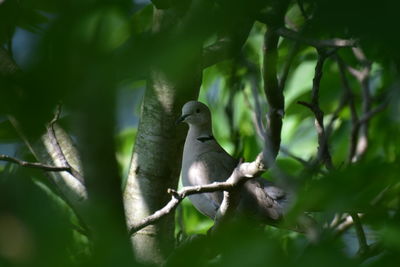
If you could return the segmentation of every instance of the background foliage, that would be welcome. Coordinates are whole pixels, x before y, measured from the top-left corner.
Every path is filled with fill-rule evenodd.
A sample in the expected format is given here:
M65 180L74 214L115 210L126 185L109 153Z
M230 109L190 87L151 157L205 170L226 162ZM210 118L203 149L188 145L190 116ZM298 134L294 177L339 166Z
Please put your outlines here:
M399 178L400 127L399 54L400 40L397 33L397 13L400 5L395 1L348 1L300 0L291 2L285 20L287 27L312 40L340 38L356 40L369 62L359 60L351 48L340 48L335 52L349 67L363 71L369 66L368 80L372 110L380 106L385 107L369 119L367 151L357 162L349 161L353 121L351 105L342 103L351 99L360 119L363 113L363 84L346 70L347 83L353 94L347 94L336 56L331 56L325 61L320 87L319 104L325 115L325 127L332 121L332 129L328 142L335 170L329 170L315 163L318 146L313 113L297 101L310 101L315 67L318 55L316 49L299 40L279 38L277 70L279 77L285 73L286 64L292 58L284 90L285 106L282 134L282 149L277 158L277 166L264 175L266 179L273 180L297 192L297 199L286 220L294 222L303 211L318 211L311 214L321 227L319 237L314 239L292 231L268 226L262 231L251 229L244 223L228 228L210 243L204 237L190 238L194 234L205 234L214 223L197 212L186 199L175 215L177 243L193 241L175 250L168 263L172 266L203 265L244 266L309 266L317 263L326 266L395 266L399 261L400 241ZM128 172L148 70L152 64L167 65L185 55L182 51L189 51L198 36L206 36L206 46L217 39L217 30L224 29L231 16L252 17L250 5L268 5L275 1L236 1L231 5L223 1L209 1L211 14L215 6L222 7L214 16L192 24L191 35L164 43L162 38L151 34L154 5L146 1L56 1L0 0L0 45L16 62L22 71L10 76L2 73L0 78L0 154L6 154L29 161L36 161L26 144L37 140L45 129L44 125L53 118L56 106L62 101L63 109L59 122L70 134L78 145L95 140L99 132L87 133L88 138L81 139L82 121L76 121L76 114L84 114L95 107L107 106L96 118L113 121L114 125L106 124L104 131L113 133L115 144L110 144L117 159L122 189ZM25 168L9 163L0 163L0 266L78 266L93 263L93 242L82 231L79 218L58 193L43 171ZM216 138L229 153L251 162L262 149L263 141L257 133L254 121L256 99L260 101L263 115L269 111L262 88L263 38L267 27L261 19L254 23L241 51L231 58L204 69L199 99L209 105L213 115L213 125ZM359 213L367 245L360 238L360 229L347 221L354 213ZM125 255L118 259L111 253L106 264L138 264ZM189 1L182 4L182 17ZM219 29L205 33L207 26ZM218 257L212 253L217 249L222 252ZM10 117L20 122L16 128ZM153 1L171 4L178 1Z

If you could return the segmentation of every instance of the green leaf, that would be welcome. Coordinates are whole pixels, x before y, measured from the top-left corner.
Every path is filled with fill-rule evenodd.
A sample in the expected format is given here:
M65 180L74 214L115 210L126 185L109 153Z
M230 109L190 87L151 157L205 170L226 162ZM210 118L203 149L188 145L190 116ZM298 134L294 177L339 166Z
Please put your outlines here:
M312 81L314 74L314 72L316 61L305 61L296 68L293 74L289 80L288 79L287 85L285 91L285 102L288 107L293 103L296 98L302 94L307 91L311 91L312 85Z
M5 143L14 142L19 140L18 134L17 133L12 125L9 120L5 120L1 122L0 123L0 142Z
M152 25L153 9L153 5L149 4L137 12L133 15L130 21L131 27L134 34L137 34L149 31L150 30Z
M377 209L381 204L375 203L378 196L382 192L388 187L395 185L398 181L398 165L383 163L376 160L372 164L369 162L354 164L342 170L332 172L328 175L320 179L311 181L308 187L301 192L295 210L319 210L339 212L340 211L350 211L354 210L360 212L373 209Z
M123 187L124 188L128 174L130 164L131 156L133 150L133 146L135 141L137 130L136 128L129 128L119 133L116 137L116 150L117 154L116 155L117 161L119 164L121 172L121 177L123 177L122 185Z
M110 51L118 47L128 39L130 35L130 26L126 17L116 8L107 8L102 9L96 9L91 12L82 18L76 29L76 36L87 45L92 45L103 51Z

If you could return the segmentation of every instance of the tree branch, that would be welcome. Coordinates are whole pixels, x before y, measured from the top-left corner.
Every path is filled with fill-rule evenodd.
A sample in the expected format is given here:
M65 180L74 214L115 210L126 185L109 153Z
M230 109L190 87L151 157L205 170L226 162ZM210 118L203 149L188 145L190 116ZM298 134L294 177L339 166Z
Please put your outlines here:
M168 193L172 196L170 201L162 208L156 211L152 214L146 217L132 226L129 231L129 235L133 235L133 234L147 226L155 223L175 210L178 205L183 199L189 195L222 191L230 192L242 185L246 181L255 177L256 177L266 170L263 161L262 154L260 153L255 161L248 163L240 163L234 170L230 177L224 182L216 182L204 185L183 187L181 190L177 191L173 189L168 189ZM218 211L215 220L221 220L231 209L231 199L235 196L231 195L224 195L224 199Z
M314 113L315 119L315 126L317 131L318 137L318 144L317 161L324 163L328 170L333 168L331 156L329 150L327 138L324 127L324 114L319 105L319 98L320 82L322 77L323 71L323 65L326 59L330 54L326 52L318 49L318 60L315 69L315 74L313 80L312 95L311 104L303 101L298 101L298 103L310 109Z
M250 87L252 94L254 102L254 108L252 108L253 112L253 118L255 127L258 134L262 139L264 141L265 141L266 131L263 121L263 117L264 117L261 107L259 89L257 85L259 84L260 77L259 76L260 71L258 67L254 64L248 60L246 58L242 57L242 61L245 66L247 67L248 71L248 75L250 83Z
M55 128L55 124L58 120L61 114L61 105L58 105L55 114L53 118L50 122L47 127L47 135L51 144L52 144L55 154L57 158L61 163L61 165L68 167L70 171L69 172L72 176L78 180L83 184L84 182L83 176L79 173L79 171L72 167L69 163L63 151L57 138Z
M336 54L336 59L339 69L340 76L345 90L345 96L347 100L348 105L350 109L352 123L352 127L350 137L350 142L348 158L348 162L352 162L354 158L358 141L359 127L359 121L355 105L354 96L354 95L351 88L350 87L345 71L346 67L344 62L339 55Z
M341 215L341 218L339 218L333 221L331 224L330 228L334 231L335 237L339 237L340 236L353 226L353 222L354 224L352 217L348 214L346 213ZM361 215L360 218L362 215L361 213Z
M360 71L347 66L343 60L336 54L336 59L338 64L343 85L346 91L346 95L351 113L352 123L352 127L350 141L349 155L348 157L350 163L358 160L365 153L368 146L368 123L371 118L386 107L388 103L386 101L371 111L371 99L368 78L369 80L370 66L370 62L365 57L361 50L354 48L353 51L359 61L365 64L364 69ZM354 95L349 85L345 72L346 68L360 83L362 88L362 115L360 119L358 117L354 101Z
M365 233L363 229L361 221L357 213L355 212L350 213L350 214L353 220L354 225L359 243L359 249L358 253L359 255L363 255L367 253L369 249L369 247L366 240Z
M332 132L335 121L339 118L339 114L346 106L348 102L347 94L345 91L342 95L341 99L339 104L333 113L329 122L326 128L326 136L329 140L329 138Z
M280 27L275 30L277 34L285 38L290 39L301 42L316 48L316 49L327 48L338 48L349 47L353 47L358 43L354 40L349 40L336 38L332 39L324 40L318 40L310 38L305 37L301 35L297 32L289 29L285 27Z
M20 165L33 168L40 168L39 165L45 166L47 167L52 167L48 171L52 168L54 172L55 171L59 171L63 169L69 173L75 178L79 180L83 184L83 179L81 174L70 165L66 159L58 142L56 136L55 132L54 125L59 118L61 111L61 106L59 105L56 112L54 117L47 128L47 134L49 138L51 143L56 151L58 159L61 160L61 167L48 165L40 163L30 163L18 160L17 161L11 161ZM15 62L10 56L4 48L0 47L0 74L5 76L10 75L15 75L21 71L17 64ZM32 147L30 143L26 137L21 131L17 121L14 117L10 116L9 115L9 119L12 124L31 152L35 157L38 161L38 156ZM19 164L24 163L25 165ZM60 170L57 170L58 167ZM20 163L17 162L20 161Z
M11 123L34 157L38 161L48 162L49 164L38 163L48 167L52 167L48 174L51 180L54 184L62 199L66 201L70 206L83 226L86 228L87 222L86 206L87 194L86 189L83 183L76 178L72 173L76 173L71 169L67 170L70 166L62 164L55 155L53 146L49 140L48 134L44 134L39 142L34 146L32 146L32 140L29 140L22 131L18 121L12 116L8 116ZM11 77L20 75L22 73L19 67L5 49L0 46L0 75L6 77L11 76ZM69 158L74 158L77 162L77 153L71 149L72 145L72 141L68 137L61 128L57 127L57 135L61 135L63 147L67 147ZM29 167L33 167L36 163L31 163ZM61 165L59 166L54 166L50 164ZM15 160L14 163L18 164ZM40 169L42 167L36 167Z
M274 162L279 150L281 139L282 119L284 115L284 98L283 93L279 85L277 75L278 44L279 36L269 29L264 36L264 61L263 66L264 88L265 94L269 105L268 120L268 125L266 133L264 152L264 157L270 165Z
M279 84L280 90L284 90L287 78L293 61L296 55L299 50L300 46L300 42L299 41L295 41L295 42L290 50L288 55L287 60L285 60L281 77L279 79Z
M372 103L369 78L371 70L371 63L366 57L363 52L361 48L355 47L352 49L355 56L359 61L363 67L361 71L361 75L358 78L359 83L360 81L362 92L362 113L365 115L370 112ZM358 142L356 149L356 158L361 158L365 153L367 151L369 138L369 120L366 120L362 122L359 121L360 134Z
M269 111L267 117L267 122L265 142L263 152L264 158L269 165L273 165L280 148L281 141L282 119L284 115L284 96L278 80L277 70L278 52L278 46L279 36L275 30L283 25L284 25L284 18L290 1L281 1L273 1L272 4L271 14L267 24L267 31L264 36L263 57L263 68L264 90L269 107Z
M374 116L378 113L382 111L387 107L389 103L387 102L385 102L375 108L364 114L363 115L359 120L358 123L361 124L362 124L368 121Z
M252 104L247 92L243 91L244 102L249 109L252 113L251 115L254 127L259 138L264 141L266 136L265 131L264 125L262 119L262 114L261 110L258 111L259 100L258 97L258 91L256 86L255 83L253 85L253 77L250 77L251 94L252 94L254 101L256 101L256 97L258 101L254 103L254 107Z
M1 154L0 155L0 161L3 161L17 164L21 166L30 168L39 169L46 171L58 172L65 171L71 173L71 171L70 167L66 166L65 167L53 166L37 162L29 162L18 159L7 155Z
M281 152L286 155L294 159L306 167L311 167L311 166L310 162L309 162L305 160L300 157L297 156L290 151L285 147L281 146L280 151Z

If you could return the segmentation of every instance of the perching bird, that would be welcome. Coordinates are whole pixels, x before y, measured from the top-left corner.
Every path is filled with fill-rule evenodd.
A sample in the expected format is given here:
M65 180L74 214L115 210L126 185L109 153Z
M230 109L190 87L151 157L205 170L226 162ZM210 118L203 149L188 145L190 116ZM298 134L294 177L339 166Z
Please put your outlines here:
M190 101L185 104L182 109L182 114L178 121L187 123L189 128L184 147L182 166L182 186L202 185L211 183L216 181L221 182L227 180L239 162L229 155L218 143L213 136L211 115L210 111L206 105L197 101ZM260 177L257 177L246 182L243 186L240 193L240 201L237 208L238 213L259 217L262 221L275 222L281 219L284 212L287 207L288 197L286 193L272 183ZM188 196L197 210L211 218L214 219L223 198L223 192L215 192L213 193L205 193Z

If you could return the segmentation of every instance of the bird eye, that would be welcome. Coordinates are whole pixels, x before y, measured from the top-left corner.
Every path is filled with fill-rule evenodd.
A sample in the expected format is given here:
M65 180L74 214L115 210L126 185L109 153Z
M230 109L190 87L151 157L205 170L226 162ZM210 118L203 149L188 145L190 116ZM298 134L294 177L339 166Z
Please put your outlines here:
M196 109L196 113L200 113L200 109Z

